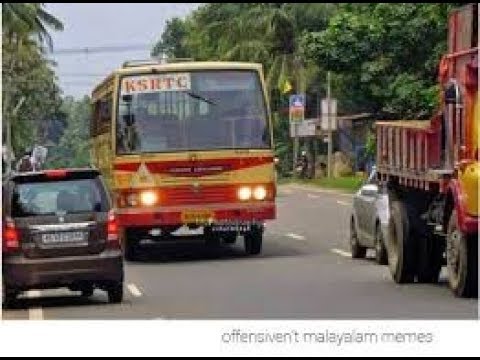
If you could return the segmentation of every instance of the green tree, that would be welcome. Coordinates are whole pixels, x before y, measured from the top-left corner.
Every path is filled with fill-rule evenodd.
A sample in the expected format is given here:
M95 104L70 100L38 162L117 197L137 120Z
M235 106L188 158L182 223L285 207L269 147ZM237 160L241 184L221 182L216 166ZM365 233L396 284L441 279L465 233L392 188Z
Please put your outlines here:
M3 104L2 108L3 122L4 126L12 129L12 146L16 155L27 146L31 146L35 142L41 142L44 124L58 111L60 104L60 90L56 84L56 78L52 68L54 64L45 58L43 44L51 48L51 39L47 29L59 30L63 29L62 23L53 16L44 10L44 4L32 3L3 3L2 8L2 19L3 23L2 34L2 71L3 83L2 100ZM23 104L15 114L14 110L23 100Z
M168 57L179 58L186 58L190 57L190 53L184 43L187 33L186 24L182 19L178 18L171 18L173 19L167 20L165 30L161 36L161 40L157 42L154 46L152 50L151 55L156 57L164 54Z
M44 10L44 3L2 3L2 17L3 33L8 41L18 41L26 38L32 34L36 36L41 43L45 43L51 50L52 47L52 39L47 29L50 28L56 31L63 31L63 25L61 21L51 14Z
M368 3L366 4L345 4L340 6L339 11L331 18L327 30L307 33L302 42L304 53L321 67L336 73L338 87L336 92L346 110L354 112L362 111L374 113L377 118L427 118L437 105L437 63L446 49L447 27L447 16L454 4L402 4Z
M50 148L50 152L48 158L47 167L55 168L62 167L83 167L88 166L90 162L89 151L89 126L91 115L91 103L90 98L86 96L80 100L75 100L72 96L68 96L63 99L61 111L66 114L66 126L59 142Z

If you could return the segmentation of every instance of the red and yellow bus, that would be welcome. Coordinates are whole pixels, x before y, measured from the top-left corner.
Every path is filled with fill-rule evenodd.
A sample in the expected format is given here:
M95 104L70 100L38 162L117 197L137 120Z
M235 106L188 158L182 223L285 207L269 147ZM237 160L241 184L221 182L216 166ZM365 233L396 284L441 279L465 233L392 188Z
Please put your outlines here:
M206 242L212 244L236 242L237 235L243 235L246 253L257 254L261 251L265 221L276 218L275 196L276 191L271 118L262 68L260 64L225 62L184 62L127 62L98 85L92 95L94 110L91 125L91 157L93 165L103 173L109 184L123 234L126 259L134 259L141 238L147 235L154 239L171 238L173 233L181 227L202 228Z

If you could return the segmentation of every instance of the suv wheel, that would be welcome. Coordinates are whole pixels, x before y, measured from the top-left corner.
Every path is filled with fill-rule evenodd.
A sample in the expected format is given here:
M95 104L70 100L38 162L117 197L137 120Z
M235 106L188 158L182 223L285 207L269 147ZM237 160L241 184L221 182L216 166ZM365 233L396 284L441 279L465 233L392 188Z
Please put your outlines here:
M8 309L13 307L14 302L15 303L17 295L17 292L11 289L7 288L6 288L4 284L2 284L2 305L4 309Z
M110 287L107 291L108 295L108 299L109 303L121 303L123 300L123 282L119 283L116 283Z

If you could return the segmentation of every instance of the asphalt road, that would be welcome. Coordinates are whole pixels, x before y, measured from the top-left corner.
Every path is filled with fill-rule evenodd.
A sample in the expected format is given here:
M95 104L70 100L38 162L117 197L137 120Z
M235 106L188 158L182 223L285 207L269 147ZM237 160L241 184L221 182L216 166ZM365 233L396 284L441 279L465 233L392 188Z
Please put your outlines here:
M295 186L282 186L278 199L278 220L267 224L262 255L246 256L243 251L243 242L240 238L235 245L209 250L199 240L179 241L175 243L146 244L140 261L126 263L125 301L120 305L107 304L107 295L98 289L90 299L82 299L78 294L62 290L31 291L21 296L15 309L3 311L3 319L41 320L46 319L288 319L478 319L478 301L474 299L458 299L452 295L444 278L440 284L431 285L421 284L397 285L392 281L387 267L376 265L372 258L365 260L353 260L349 257L348 240L348 222L351 205L351 196Z

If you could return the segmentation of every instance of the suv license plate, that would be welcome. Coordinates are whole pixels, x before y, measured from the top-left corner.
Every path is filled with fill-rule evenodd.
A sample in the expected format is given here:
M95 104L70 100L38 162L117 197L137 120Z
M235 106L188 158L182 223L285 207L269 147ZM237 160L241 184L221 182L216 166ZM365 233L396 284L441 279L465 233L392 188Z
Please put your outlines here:
M87 245L86 232L60 232L58 233L43 234L41 238L43 245L48 246L73 246L71 245L82 246Z

